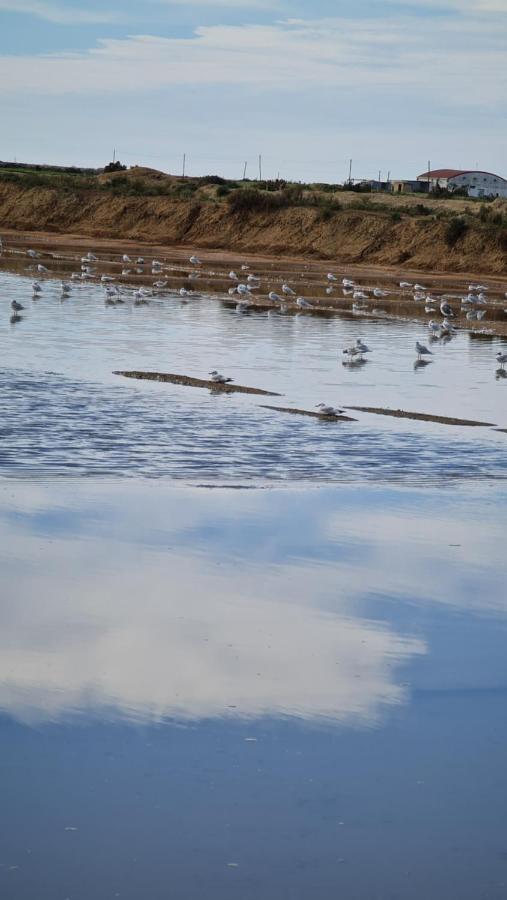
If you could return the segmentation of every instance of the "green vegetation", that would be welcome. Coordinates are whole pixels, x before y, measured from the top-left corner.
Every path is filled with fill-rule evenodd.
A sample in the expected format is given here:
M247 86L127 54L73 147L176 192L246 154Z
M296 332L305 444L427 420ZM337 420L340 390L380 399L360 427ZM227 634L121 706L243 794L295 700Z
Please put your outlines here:
M460 216L451 218L447 226L445 233L445 241L449 247L454 247L457 242L465 235L468 230L468 224L464 216Z

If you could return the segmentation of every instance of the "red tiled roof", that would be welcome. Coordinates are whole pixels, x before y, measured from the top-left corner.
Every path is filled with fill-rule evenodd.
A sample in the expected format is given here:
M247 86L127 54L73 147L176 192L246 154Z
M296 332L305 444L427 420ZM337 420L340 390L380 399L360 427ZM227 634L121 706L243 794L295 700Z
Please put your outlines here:
M444 169L439 169L430 171L418 176L417 180L426 181L430 179L450 179L457 176L466 174L479 175L489 175L503 181L507 181L502 176L482 170L466 170Z
M418 176L418 180L433 178L451 178L461 174L465 174L466 170L446 169L439 169L426 172Z

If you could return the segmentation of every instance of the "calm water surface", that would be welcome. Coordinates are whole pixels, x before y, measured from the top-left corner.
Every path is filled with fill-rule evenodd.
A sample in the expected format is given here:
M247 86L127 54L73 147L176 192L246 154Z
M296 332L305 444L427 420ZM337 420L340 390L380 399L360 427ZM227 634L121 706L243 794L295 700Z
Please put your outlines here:
M62 303L56 283L46 282L42 299L31 302L27 279L4 272L1 277L0 560L2 574L0 612L0 896L6 900L200 899L327 900L474 900L507 898L506 713L506 534L505 436L488 428L462 429L358 415L358 423L338 425L270 413L253 396L219 396L178 386L123 382L111 374L117 368L145 368L202 376L216 366L241 383L281 391L280 404L310 408L318 402L387 406L474 418L505 426L505 380L496 376L497 341L460 333L448 346L434 345L434 363L414 372L414 341L427 338L417 323L236 313L216 300L160 298L143 307L105 307L98 286L80 286ZM369 362L356 370L342 367L340 350L359 335L374 349ZM16 296L26 307L20 322L9 323L9 302Z

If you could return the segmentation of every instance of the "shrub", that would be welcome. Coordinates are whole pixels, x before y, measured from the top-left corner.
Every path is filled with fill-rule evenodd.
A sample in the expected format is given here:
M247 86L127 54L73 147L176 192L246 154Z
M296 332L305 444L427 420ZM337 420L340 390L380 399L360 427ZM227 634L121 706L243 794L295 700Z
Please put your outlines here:
M468 229L468 225L463 217L453 217L448 224L445 233L445 240L448 246L452 247L464 236Z
M497 238L500 247L503 251L507 253L507 228L503 228L498 234Z
M401 213L397 210L393 210L390 215L391 221L396 222L397 222L401 221L402 217Z
M426 216L431 214L432 210L428 207L421 203L417 203L414 208L414 215Z
M118 160L114 162L111 162L105 166L103 171L106 173L126 170L126 165L120 164L122 163Z

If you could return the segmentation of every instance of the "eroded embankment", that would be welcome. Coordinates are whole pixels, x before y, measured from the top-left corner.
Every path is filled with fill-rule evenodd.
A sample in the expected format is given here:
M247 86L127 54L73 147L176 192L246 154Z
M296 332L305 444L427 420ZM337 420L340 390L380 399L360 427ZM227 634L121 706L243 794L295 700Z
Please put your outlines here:
M59 233L71 233L100 238L117 238L163 244L193 244L202 248L217 248L270 255L285 254L334 260L338 262L410 268L446 272L484 272L501 275L507 273L507 254L498 235L473 222L451 248L446 239L447 220L429 216L403 216L397 222L389 212L343 208L326 217L320 209L296 206L267 212L249 211L232 214L226 201L211 200L205 201L186 200L167 197L141 197L106 193L99 191L65 191L42 187L25 188L18 184L0 182L0 228Z

